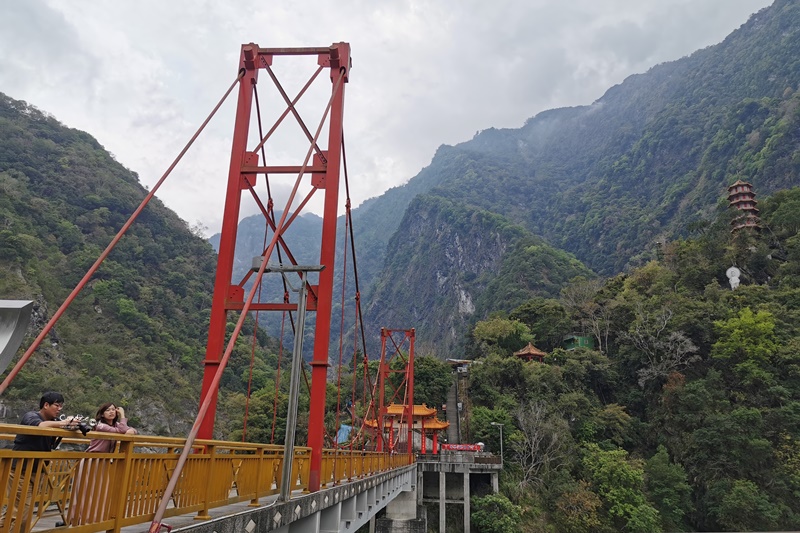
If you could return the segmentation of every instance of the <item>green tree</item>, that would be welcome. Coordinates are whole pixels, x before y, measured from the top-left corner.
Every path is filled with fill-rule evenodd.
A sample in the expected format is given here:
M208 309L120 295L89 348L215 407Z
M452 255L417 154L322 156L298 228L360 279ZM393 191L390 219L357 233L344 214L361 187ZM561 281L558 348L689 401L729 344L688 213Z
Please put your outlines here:
M738 479L732 482L722 481L714 484L709 492L714 503L710 507L710 513L714 516L721 527L729 531L741 531L772 530L778 527L781 514L781 509L771 501L768 495L753 482L749 480Z
M522 397L523 399L528 391L525 368L526 364L517 357L502 357L498 355L491 355L482 360L482 364L474 364L470 366L469 385L469 397L475 405L489 406L495 409L504 409L509 412L515 408Z
M687 481L687 474L681 465L670 462L669 456L665 447L660 445L656 453L647 462L645 466L645 474L646 490L660 515L662 527L665 531L686 531L686 526L683 519L691 509L691 488Z
M415 357L414 366L414 404L426 404L430 407L440 408L446 401L448 392L453 383L453 375L451 367L443 361L432 356Z
M473 330L473 337L481 353L485 355L494 354L506 356L523 347L533 340L529 327L518 320L514 320L497 316L477 323Z
M508 445L513 440L514 430L511 417L507 411L503 409L493 409L482 406L475 406L471 411L469 419L469 434L473 442L483 442L486 446L486 450L491 452L499 456L501 451L500 442L500 433L498 428L492 425L493 422L503 424L504 452L508 453Z
M501 494L492 494L481 497L473 497L470 502L471 508L470 521L475 530L484 533L516 533L520 531L520 523L522 516L522 509Z
M508 315L511 320L518 320L529 327L532 335L536 340L537 347L546 352L550 352L554 349L560 347L563 337L572 331L572 324L564 307L555 299L539 298L532 299L515 309Z
M777 349L777 345L775 341L775 321L773 316L769 311L760 310L754 313L750 307L745 307L737 315L727 320L715 321L714 325L719 334L719 340L712 346L712 357L732 365L737 376L746 385L760 385L772 383L774 378L769 365Z
M661 531L659 512L648 502L644 493L644 471L642 461L629 459L626 451L621 449L603 450L595 444L588 444L585 448L583 464L587 471L593 489L601 498L607 511L620 530L643 533L653 533Z

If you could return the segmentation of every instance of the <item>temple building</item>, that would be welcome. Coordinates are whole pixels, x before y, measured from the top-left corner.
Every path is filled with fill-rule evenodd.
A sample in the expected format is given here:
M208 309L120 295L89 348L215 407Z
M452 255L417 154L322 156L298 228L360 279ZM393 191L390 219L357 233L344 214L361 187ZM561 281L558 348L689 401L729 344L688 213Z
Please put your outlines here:
M745 227L760 229L760 225L759 212L752 184L737 179L737 181L728 187L728 194L729 206L736 208L739 213L731 222L732 227L731 232L735 232Z
M513 355L522 359L527 362L529 361L536 360L539 362L543 362L543 358L548 354L544 352L535 347L530 341L527 346L518 351L514 352Z
M432 438L430 453L439 454L438 432L442 430L446 430L449 426L449 422L440 421L437 417L437 409L429 407L425 404L414 404L412 416L412 430L414 434L414 448L423 454L428 453L428 437ZM396 442L405 444L407 423L403 418L406 412L406 405L392 403L386 409L384 424L384 433L388 434L389 450L395 450ZM374 430L378 427L378 423L374 418L363 423Z

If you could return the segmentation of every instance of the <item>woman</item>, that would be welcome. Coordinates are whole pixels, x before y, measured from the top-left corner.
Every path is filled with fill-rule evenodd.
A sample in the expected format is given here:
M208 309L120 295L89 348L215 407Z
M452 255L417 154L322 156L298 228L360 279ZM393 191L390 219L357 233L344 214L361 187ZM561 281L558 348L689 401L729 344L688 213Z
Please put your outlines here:
M128 426L123 407L118 407L111 403L104 403L98 410L95 416L97 424L93 431L126 434L137 434L136 430ZM116 446L116 441L111 439L92 439L89 446L86 451L90 452L109 453L113 452Z
M110 470L112 461L106 458L81 459L76 472L68 520L69 524L73 526L92 523L109 519L113 515L108 496L108 488L103 481L111 479L112 474ZM128 426L123 407L116 407L113 403L105 403L98 410L95 416L97 423L93 431L133 435L137 433L135 429ZM86 452L113 453L116 447L117 441L113 439L92 439Z

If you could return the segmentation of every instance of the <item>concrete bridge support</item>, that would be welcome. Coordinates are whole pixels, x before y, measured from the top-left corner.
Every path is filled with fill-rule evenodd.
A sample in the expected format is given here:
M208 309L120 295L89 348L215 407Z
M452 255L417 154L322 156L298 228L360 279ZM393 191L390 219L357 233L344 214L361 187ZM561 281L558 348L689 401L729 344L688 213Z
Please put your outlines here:
M439 475L439 531L443 533L446 529L446 473L440 470Z
M376 520L375 533L427 533L427 522L424 509L420 509L417 503L417 487L415 490L403 492L393 499L386 507L385 516Z
M438 511L438 532L445 533L447 524L447 505L455 505L461 508L463 529L464 533L471 533L470 514L470 498L476 490L484 494L490 491L496 493L499 488L499 472L502 467L499 456L453 453L446 453L439 456L418 457L418 468L423 480L417 482L418 503L435 504Z

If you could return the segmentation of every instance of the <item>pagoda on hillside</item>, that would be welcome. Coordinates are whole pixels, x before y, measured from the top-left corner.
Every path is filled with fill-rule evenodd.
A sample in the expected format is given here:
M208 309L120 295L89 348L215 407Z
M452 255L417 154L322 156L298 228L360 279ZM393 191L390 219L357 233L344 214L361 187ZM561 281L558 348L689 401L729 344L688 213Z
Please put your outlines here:
M535 347L530 341L527 346L518 351L514 352L513 355L522 359L527 362L534 360L537 360L538 362L542 362L547 353L544 352Z
M760 225L759 212L752 184L740 180L737 181L728 187L728 198L730 207L735 207L739 213L731 222L732 227L731 232L735 232L743 228L749 228L760 229Z

